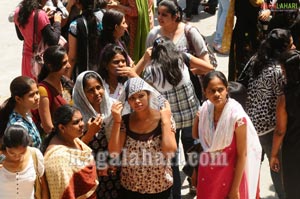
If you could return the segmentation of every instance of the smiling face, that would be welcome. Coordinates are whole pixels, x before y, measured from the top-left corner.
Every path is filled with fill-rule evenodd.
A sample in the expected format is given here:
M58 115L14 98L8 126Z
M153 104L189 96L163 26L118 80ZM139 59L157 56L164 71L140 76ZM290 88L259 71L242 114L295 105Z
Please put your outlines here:
M62 66L60 70L57 72L60 73L62 75L68 75L68 73L71 68L71 66L68 59L68 55L66 54L65 54L61 62L61 66Z
M103 86L97 79L93 78L90 78L86 80L84 90L86 96L88 100L93 107L100 107L100 104L103 98L104 94L104 90Z
M207 87L204 92L205 92L205 95L209 101L210 100L213 103L215 107L219 107L220 108L224 107L226 102L227 102L228 91L227 88L222 81L222 80L217 77L214 77L214 78L210 80Z
M32 83L30 87L31 87L30 91L27 93L22 97L20 97L16 96L16 102L22 106L26 109L30 110L34 110L38 108L39 104L40 96L36 83Z
M149 105L149 93L146 91L140 91L132 95L128 98L128 102L131 108L136 112L145 110Z

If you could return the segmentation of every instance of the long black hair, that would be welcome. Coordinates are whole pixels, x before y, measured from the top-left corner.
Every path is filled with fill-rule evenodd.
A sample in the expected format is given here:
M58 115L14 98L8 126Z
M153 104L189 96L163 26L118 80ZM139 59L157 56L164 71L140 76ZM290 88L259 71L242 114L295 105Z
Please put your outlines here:
M72 106L67 104L59 107L55 112L53 118L53 122L54 128L52 132L46 137L41 148L42 153L46 153L45 152L52 138L59 133L59 126L60 124L65 125L69 123L72 119L73 116L76 111L79 111L79 109L74 106Z
M154 42L151 57L151 62L152 66L160 68L162 72L161 77L157 77L156 73L154 68L152 68L151 73L153 77L153 81L162 80L162 87L164 87L166 79L171 85L176 86L179 84L182 79L182 75L181 66L183 69L183 65L184 63L181 54L176 48L176 47L173 42L166 37L158 37Z
M34 10L40 8L40 0L24 0L20 3L20 7L19 14L17 20L21 27L24 28L25 26L28 22L30 16Z
M273 63L278 61L280 55L290 48L290 42L291 34L289 30L281 29L277 28L279 29L274 29L269 33L267 37L261 44L259 48L256 56L254 60L251 64L253 68L253 77L256 78L262 71L265 67L269 67L271 62Z
M51 72L55 72L59 71L63 67L62 62L64 58L67 53L65 48L59 45L53 45L55 46L51 46L46 49L43 55L44 64L39 75L38 76L38 82L40 82L44 80Z
M26 94L30 92L32 84L36 84L35 80L29 77L25 76L19 76L14 79L13 80L10 85L10 89L11 97L7 99L1 104L0 109L0 137L2 136L7 125L9 118L9 116L12 112L16 105L16 102L15 97L17 97L17 96L21 98Z
M24 127L20 125L15 124L6 128L1 141L1 150L5 150L7 146L7 148L16 148L20 146L25 147L30 146L32 141L32 140L28 133Z

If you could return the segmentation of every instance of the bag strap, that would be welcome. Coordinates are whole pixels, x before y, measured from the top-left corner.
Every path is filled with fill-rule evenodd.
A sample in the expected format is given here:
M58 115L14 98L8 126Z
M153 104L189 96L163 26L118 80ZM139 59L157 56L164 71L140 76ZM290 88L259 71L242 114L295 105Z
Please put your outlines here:
M246 64L240 74L238 78L236 79L238 80L243 79L241 78L245 75L247 75L246 72L247 71L249 67L251 62L253 61L256 56L257 55L255 55L251 57Z
M192 27L193 29L193 26L188 24L186 24L184 28L184 33L188 43L189 49L188 51L190 52L188 53L195 54L195 49L191 40L190 35L190 31Z
M39 9L35 9L34 14L35 12L34 17L34 23L33 38L32 51L33 53L37 51L36 50L38 49L38 37L37 39L38 32L37 34L38 30L38 17Z
M30 148L30 150L32 157L34 165L35 173L36 171L37 178L40 178L41 177L38 171L38 163L36 151L32 148Z

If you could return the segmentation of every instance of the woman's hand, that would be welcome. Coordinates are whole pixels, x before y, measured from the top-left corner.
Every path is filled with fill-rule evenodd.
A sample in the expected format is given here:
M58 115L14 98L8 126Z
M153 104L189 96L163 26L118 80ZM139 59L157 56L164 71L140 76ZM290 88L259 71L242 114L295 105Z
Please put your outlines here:
M270 166L271 170L273 170L275 172L279 172L280 168L280 162L278 157L276 156L271 156L270 162Z
M131 78L134 77L138 77L137 73L135 71L132 67L118 67L116 70L118 76L127 77Z
M168 101L166 99L164 102L164 106L162 106L160 111L162 123L166 122L165 121L169 122L171 118L172 115L170 105Z
M112 113L112 116L114 120L114 122L120 123L122 122L122 118L121 114L123 109L123 104L119 101L115 102L114 102L111 109Z
M94 132L96 133L100 131L103 121L103 119L99 113L97 116L89 119L87 123L88 129L89 131Z

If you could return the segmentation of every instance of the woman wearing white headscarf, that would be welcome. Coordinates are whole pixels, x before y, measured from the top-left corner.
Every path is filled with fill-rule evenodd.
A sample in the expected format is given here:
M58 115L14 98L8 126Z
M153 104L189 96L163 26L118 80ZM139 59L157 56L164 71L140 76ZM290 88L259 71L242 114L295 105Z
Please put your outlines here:
M107 149L110 136L112 121L111 112L112 98L110 98L104 86L103 81L99 74L93 71L87 71L80 73L76 80L73 92L73 97L75 106L78 107L82 114L85 123L92 123L89 128L81 139L91 147L96 161L99 183L97 194L98 198L119 198L118 191L120 187L119 176L119 171L115 168L108 164L108 156Z
M122 196L125 198L141 198L145 199L149 198L162 199L169 198L171 189L173 182L172 171L170 163L170 159L176 151L177 147L175 137L175 123L171 115L170 105L160 93L139 77L128 79L124 86L124 92L120 95L119 102L112 104L112 113L114 120L111 136L109 143L109 151L111 156L118 158L120 153L122 153L122 165L121 174ZM130 113L126 113L127 109L122 109L128 103L131 109Z

